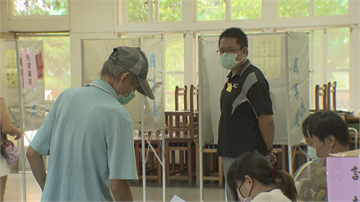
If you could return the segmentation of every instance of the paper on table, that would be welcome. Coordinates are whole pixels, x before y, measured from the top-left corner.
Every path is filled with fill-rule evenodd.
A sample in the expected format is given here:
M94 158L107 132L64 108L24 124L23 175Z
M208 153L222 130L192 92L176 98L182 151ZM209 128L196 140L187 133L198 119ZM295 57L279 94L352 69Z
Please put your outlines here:
M187 202L175 194L171 200L170 202Z
M254 65L261 69L267 79L272 79L281 78L281 38L279 37L254 37L253 40L253 57L252 61Z

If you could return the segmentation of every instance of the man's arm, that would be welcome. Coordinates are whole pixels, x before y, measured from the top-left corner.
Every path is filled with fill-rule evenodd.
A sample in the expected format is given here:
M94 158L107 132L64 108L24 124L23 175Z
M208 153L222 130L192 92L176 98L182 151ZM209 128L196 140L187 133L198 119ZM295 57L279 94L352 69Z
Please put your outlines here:
M133 201L132 194L127 181L126 180L122 180L112 179L110 183L110 187L115 201Z
M267 147L267 151L269 152L273 147L274 135L274 124L273 115L262 115L258 117L259 125L260 130Z
M35 150L31 147L29 147L26 153L27 157L31 167L33 174L36 179L42 190L44 190L45 183L46 179L46 175L45 166L42 157L42 155L40 154Z

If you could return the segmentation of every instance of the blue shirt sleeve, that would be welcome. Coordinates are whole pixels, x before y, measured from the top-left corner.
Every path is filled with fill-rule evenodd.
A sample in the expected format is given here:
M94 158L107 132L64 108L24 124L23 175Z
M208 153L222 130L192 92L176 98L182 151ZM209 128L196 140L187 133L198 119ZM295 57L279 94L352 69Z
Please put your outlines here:
M111 135L107 138L106 142L108 151L107 151L109 174L109 179L135 180L139 180L138 179L135 156L134 145L134 130L132 121L131 122L123 123L119 125Z
M39 153L44 156L45 156L49 155L51 138L56 114L58 99L53 105L48 113L45 118L44 121L38 131L33 140L31 141L30 146L31 147Z

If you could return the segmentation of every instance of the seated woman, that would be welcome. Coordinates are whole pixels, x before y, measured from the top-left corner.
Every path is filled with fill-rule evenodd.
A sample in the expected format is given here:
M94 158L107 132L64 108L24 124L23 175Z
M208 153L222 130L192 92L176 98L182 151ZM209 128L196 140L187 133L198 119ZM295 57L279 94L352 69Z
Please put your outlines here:
M335 112L331 111L324 111L320 112L317 112L308 116L302 123L302 131L306 141L310 147L314 147L316 151L316 155L319 159L314 162L321 164L325 167L326 163L325 158L331 153L335 153L349 151L349 135L347 126L345 122L342 117Z
M273 168L269 161L259 154L255 153L246 153L240 157L231 165L227 174L227 182L233 196L236 201L248 201L257 202L264 201L268 202L277 201L285 202L296 201L298 197L292 177L286 172L279 170L275 167Z

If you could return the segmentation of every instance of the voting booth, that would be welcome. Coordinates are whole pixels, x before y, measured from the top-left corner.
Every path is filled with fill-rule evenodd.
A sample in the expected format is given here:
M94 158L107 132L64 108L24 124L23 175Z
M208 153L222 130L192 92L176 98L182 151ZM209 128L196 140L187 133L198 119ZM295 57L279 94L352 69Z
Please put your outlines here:
M42 41L5 40L0 40L1 70L0 97L3 97L8 107L12 121L15 126L19 127L21 131L33 131L39 129L44 119L45 115L44 86L44 65L42 51L43 53L43 45ZM17 170L22 171L22 194L18 193L24 201L26 198L26 182L25 169L28 165L28 161L25 157L25 150L33 138L26 134L18 141L12 139L10 136L8 138L14 142L21 152L17 166Z
M304 138L301 131L301 125L303 121L309 114L309 38L308 33L286 32L284 33L275 33L253 34L248 35L248 59L263 72L269 83L274 115L275 127L275 134L274 145L280 145L296 146L305 142ZM199 127L200 131L200 145L211 143L217 143L218 139L218 127L220 115L220 95L226 81L227 83L229 71L224 69L219 63L220 56L217 54L219 36L199 36L198 40L199 48L199 75L200 123ZM292 159L292 155L289 148L289 164L291 165ZM290 171L292 174L292 166L289 166ZM239 133L241 132L241 128L239 128ZM200 153L202 152L200 146Z
M155 97L155 100L151 100L137 92L135 92L136 96L130 103L124 106L128 111L132 118L135 130L141 130L142 146L142 157L143 167L142 174L146 173L146 163L145 144L149 145L153 151L162 167L163 201L165 201L165 153L162 151L162 158L157 155L150 143L151 137L145 137L145 132L152 131L151 135L155 135L155 131L161 130L163 134L165 134L165 117L164 113L165 109L165 90L164 83L165 63L164 42L163 37L141 37L137 38L97 39L82 39L82 75L83 73L82 85L85 86L89 84L94 80L100 78L99 72L100 72L103 66L104 62L108 59L114 48L121 46L138 47L146 54L149 64L147 79ZM143 176L143 201L146 201L146 176ZM165 151L165 135L162 136L162 150Z

